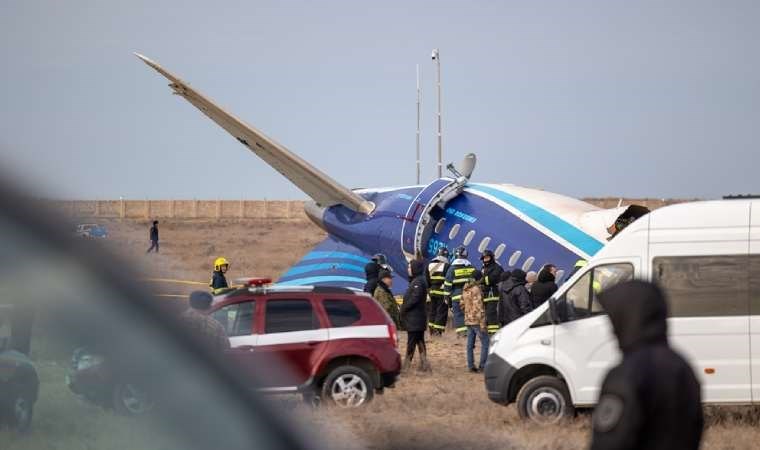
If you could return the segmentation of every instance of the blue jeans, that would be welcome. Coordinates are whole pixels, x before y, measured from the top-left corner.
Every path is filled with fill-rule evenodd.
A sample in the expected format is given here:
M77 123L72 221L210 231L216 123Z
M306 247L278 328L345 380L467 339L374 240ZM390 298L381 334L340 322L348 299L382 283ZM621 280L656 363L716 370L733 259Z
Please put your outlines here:
M480 362L479 367L484 368L487 359L489 346L489 337L486 330L477 325L467 325L467 364L468 368L474 368L473 361L474 357L473 354L475 345L476 335L479 336L481 345L480 356Z

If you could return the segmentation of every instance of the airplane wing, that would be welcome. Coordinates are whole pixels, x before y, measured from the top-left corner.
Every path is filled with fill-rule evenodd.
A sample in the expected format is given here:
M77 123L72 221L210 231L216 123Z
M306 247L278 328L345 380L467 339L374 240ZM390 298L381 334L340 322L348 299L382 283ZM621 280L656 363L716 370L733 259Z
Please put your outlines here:
M188 84L145 56L135 53L136 56L169 80L174 93L181 96L224 129L268 164L287 178L319 204L326 207L341 204L355 211L369 214L374 208L373 204L339 183L257 129L226 111L211 100L192 88Z
M332 237L328 237L316 246L297 263L284 273L276 283L280 285L319 285L326 284L332 286L339 286L362 290L366 282L365 278L364 267L370 260L371 256L352 246L337 240ZM394 273L393 293L403 293L407 287L408 281Z

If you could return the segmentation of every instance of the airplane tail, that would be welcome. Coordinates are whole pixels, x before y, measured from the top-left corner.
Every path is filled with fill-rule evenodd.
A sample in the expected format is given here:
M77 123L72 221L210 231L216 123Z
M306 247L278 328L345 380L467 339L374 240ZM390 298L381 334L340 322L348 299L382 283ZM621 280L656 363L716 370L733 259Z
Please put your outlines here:
M137 52L135 55L170 81L169 85L177 95L181 96L224 129L250 150L283 175L313 199L321 206L326 207L341 204L352 210L366 214L372 213L374 205L313 166L277 142L223 109L210 99L192 88L185 82L155 62Z

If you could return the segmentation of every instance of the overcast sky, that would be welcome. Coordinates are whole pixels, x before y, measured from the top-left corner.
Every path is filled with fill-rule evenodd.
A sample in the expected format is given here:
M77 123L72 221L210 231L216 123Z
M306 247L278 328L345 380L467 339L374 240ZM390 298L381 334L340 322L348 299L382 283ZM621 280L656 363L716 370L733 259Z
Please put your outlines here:
M459 161L466 152L475 152L480 160L473 179L479 182L503 182L541 188L573 196L717 197L729 193L760 193L758 180L760 123L760 1L506 1L502 2L318 1L57 1L5 0L0 3L0 153L1 169L56 196L71 198L304 198L301 192L181 98L172 96L165 80L131 54L142 52L349 187L403 185L415 183L415 63L423 70L423 179L433 179L436 147L433 47L440 47L442 57L445 161Z

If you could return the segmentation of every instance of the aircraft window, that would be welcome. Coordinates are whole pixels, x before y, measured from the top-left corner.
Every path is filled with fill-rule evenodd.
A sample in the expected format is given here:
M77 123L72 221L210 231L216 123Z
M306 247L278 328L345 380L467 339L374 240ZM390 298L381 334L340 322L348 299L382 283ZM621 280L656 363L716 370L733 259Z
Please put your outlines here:
M503 243L501 243L496 249L494 253L495 259L497 259L501 257L506 248L506 245Z
M445 224L445 218L441 218L436 224L434 230L435 233L440 233L443 228Z
M478 247L478 249L480 253L484 252L487 248L492 238L488 237L484 237L480 243ZM494 255L497 259L498 257L495 253Z
M458 233L458 232L460 228L460 224L454 224L449 233L449 239L454 239Z
M527 272L531 267L535 261L535 258L531 256L523 263L522 270Z
M463 243L465 246L469 245L475 236L476 232L474 230L470 230L466 235L464 239Z
M558 270L555 276L555 280L556 282L560 282L562 279L565 273L565 271L563 270Z
M515 266L521 255L521 251L517 250L511 256L508 262L508 265L511 266Z

